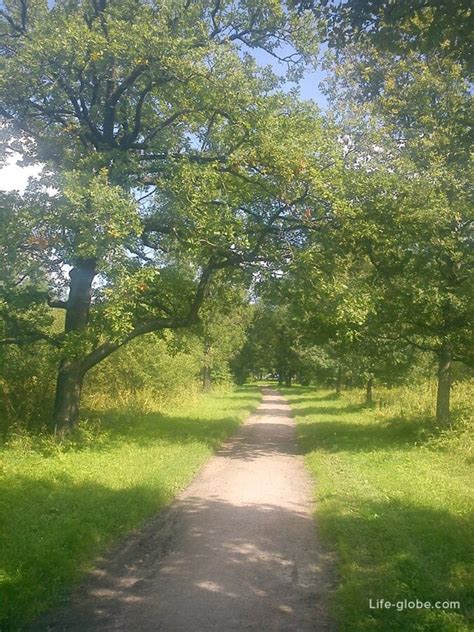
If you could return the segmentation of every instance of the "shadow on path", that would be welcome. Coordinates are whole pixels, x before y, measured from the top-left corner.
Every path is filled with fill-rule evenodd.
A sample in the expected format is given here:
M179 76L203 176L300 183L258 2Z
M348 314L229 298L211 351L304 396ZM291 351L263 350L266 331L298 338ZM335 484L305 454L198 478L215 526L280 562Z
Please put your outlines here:
M313 531L312 519L303 511L286 510L274 505L233 505L227 502L190 497L164 513L118 549L112 551L105 562L98 567L89 583L76 594L75 599L59 616L42 618L30 631L59 630L77 631L128 630L139 632L143 630L220 630L325 630L325 595L329 586L320 580L328 561L322 553L316 554L308 538L303 539L296 554L291 540ZM319 627L313 627L314 618L319 619Z
M230 631L323 632L331 629L326 606L333 582L331 557L322 550L316 537L313 519L312 483L296 450L294 424L284 400L272 391L264 390L263 403L228 443L223 446L193 482L169 508L150 521L147 526L109 553L92 576L74 595L67 607L40 620L29 632L56 631L188 632Z

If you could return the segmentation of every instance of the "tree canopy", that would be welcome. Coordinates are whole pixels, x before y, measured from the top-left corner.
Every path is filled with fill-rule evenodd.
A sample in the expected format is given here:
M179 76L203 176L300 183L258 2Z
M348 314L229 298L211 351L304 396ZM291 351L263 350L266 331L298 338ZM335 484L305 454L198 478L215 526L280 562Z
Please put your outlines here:
M412 363L414 350L435 353L445 390L440 396L438 420L448 420L451 362L473 362L468 338L472 320L470 248L471 213L469 124L472 101L468 74L467 5L418 2L283 2L279 0L150 2L146 0L8 0L0 13L1 57L0 102L2 146L7 154L20 151L24 163L41 164L42 172L23 195L3 194L0 246L3 263L0 292L2 349L45 344L59 364L54 408L49 427L61 433L76 424L85 374L119 348L143 334L198 327L204 346L202 371L225 371L230 362L246 375L245 360L290 382L294 375L307 380L312 364L328 376L352 367L367 379L404 373ZM307 65L316 63L321 42L330 44L326 60L330 109L325 113L290 89L286 81L298 79ZM258 48L287 67L286 78L257 63L254 54Z

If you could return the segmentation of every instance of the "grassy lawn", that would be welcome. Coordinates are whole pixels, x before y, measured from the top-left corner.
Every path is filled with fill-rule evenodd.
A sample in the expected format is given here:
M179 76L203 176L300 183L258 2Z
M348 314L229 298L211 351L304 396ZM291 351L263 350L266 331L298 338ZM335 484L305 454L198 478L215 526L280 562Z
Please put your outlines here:
M100 429L84 429L66 446L59 446L47 440L19 436L12 444L0 450L0 631L17 630L67 593L68 587L90 568L95 557L109 545L141 523L176 495L189 481L222 440L227 437L258 403L260 395L256 387L246 387L227 393L204 396L192 405L167 413L134 413L122 410L108 411L102 416Z
M334 613L341 632L381 631L467 632L472 629L474 603L472 565L474 558L472 510L473 477L472 468L473 459L465 432L434 436L430 423L420 418L391 417L382 411L366 410L346 398L336 399L328 393L297 387L283 390L291 404L297 419L300 445L305 454L306 464L317 479L316 494L320 527L324 538L337 555L339 577L334 602ZM461 609L436 610L432 609L370 609L369 600L383 599L393 602L406 600L437 601L460 601Z

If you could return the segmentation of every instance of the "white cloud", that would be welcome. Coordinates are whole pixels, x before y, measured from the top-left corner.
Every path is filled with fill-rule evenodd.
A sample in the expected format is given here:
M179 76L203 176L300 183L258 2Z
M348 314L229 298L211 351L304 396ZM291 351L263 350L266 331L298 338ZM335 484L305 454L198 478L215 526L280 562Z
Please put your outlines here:
M7 160L5 166L0 169L0 190L7 191L17 190L21 193L24 191L28 183L28 179L31 177L38 177L42 169L42 165L31 165L23 167L17 164L21 158L21 154L12 154Z

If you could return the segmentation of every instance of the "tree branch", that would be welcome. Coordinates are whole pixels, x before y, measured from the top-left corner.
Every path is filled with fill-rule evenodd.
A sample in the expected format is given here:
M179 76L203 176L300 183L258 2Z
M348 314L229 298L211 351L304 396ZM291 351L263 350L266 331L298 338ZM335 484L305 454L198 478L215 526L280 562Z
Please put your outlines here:
M139 76L148 68L148 64L139 64L131 73L127 78L122 81L109 95L107 99L107 105L110 107L114 107L118 102L121 97L134 83Z
M5 19L12 29L14 31L20 35L24 35L26 31L25 27L26 21L26 5L24 0L21 1L22 7L22 20L23 24L21 26L15 23L12 17L4 10L0 10L0 15Z
M48 297L47 299L47 303L49 307L53 308L62 309L67 309L68 305L68 302L66 301L61 300L52 298L53 297Z
M213 275L217 270L233 264L232 260L228 259L223 261L217 262L210 260L206 267L203 269L194 297L187 315L181 318L177 317L164 318L160 317L138 325L119 342L105 342L85 357L81 364L81 370L84 374L94 366L118 349L137 337L145 334L164 329L175 329L187 327L197 322L199 310L205 297L206 290Z
M0 345L14 344L19 346L21 345L30 344L34 342L44 341L48 343L57 348L61 348L62 345L60 341L42 332L37 331L21 337L7 337L0 340Z

